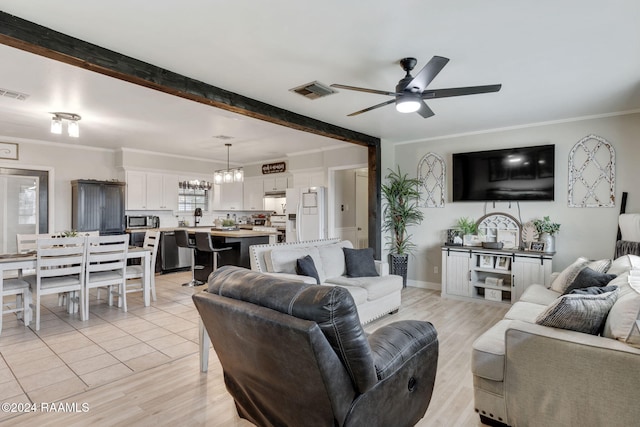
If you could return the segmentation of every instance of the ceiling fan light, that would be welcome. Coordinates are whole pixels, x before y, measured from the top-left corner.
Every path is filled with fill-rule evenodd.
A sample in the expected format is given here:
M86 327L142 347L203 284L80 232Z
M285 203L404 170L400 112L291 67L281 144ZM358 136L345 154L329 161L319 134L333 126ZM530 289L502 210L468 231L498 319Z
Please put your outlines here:
M406 97L401 97L397 99L396 106L396 110L401 113L411 113L415 112L419 110L421 105L420 101L413 97L409 97L405 96Z

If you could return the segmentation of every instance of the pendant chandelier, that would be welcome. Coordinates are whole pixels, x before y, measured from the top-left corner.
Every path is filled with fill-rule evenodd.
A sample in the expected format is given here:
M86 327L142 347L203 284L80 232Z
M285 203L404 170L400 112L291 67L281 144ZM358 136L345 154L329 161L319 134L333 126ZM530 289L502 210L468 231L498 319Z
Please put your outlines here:
M218 170L214 172L214 183L217 184L236 182L243 182L243 168L237 168L231 169L229 165L229 151L232 144L226 142L225 146L227 147L227 169L223 170Z

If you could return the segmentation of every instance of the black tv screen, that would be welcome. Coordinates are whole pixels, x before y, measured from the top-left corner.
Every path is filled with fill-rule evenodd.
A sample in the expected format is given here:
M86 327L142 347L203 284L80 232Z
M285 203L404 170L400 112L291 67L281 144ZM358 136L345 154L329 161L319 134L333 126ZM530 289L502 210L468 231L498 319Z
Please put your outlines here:
M453 154L453 201L550 201L554 200L554 145L525 147Z

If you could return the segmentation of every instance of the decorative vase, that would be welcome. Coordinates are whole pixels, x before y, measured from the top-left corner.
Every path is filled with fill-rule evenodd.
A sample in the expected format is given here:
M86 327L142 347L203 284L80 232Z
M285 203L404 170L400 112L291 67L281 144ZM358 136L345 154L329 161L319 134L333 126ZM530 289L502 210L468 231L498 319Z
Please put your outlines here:
M390 274L402 276L403 280L403 288L406 287L407 281L408 254L389 254Z
M544 232L542 233L541 233L538 240L539 242L543 242L545 244L544 251L547 252L555 252L555 236L545 232Z

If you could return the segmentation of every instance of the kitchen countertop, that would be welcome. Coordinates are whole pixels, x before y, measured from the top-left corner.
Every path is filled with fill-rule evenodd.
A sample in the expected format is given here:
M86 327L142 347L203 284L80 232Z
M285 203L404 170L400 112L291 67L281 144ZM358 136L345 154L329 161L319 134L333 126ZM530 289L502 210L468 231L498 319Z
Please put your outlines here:
M186 229L189 233L202 232L209 230L212 236L231 237L253 237L275 235L282 234L277 231L259 231L251 229L246 229L242 228L235 230L221 230L215 229L211 226L199 226L197 227L171 227L149 228L151 230L155 230L162 232L173 231L177 229ZM124 231L131 233L141 232L142 233L148 229L140 228L134 228L132 229L127 229Z

